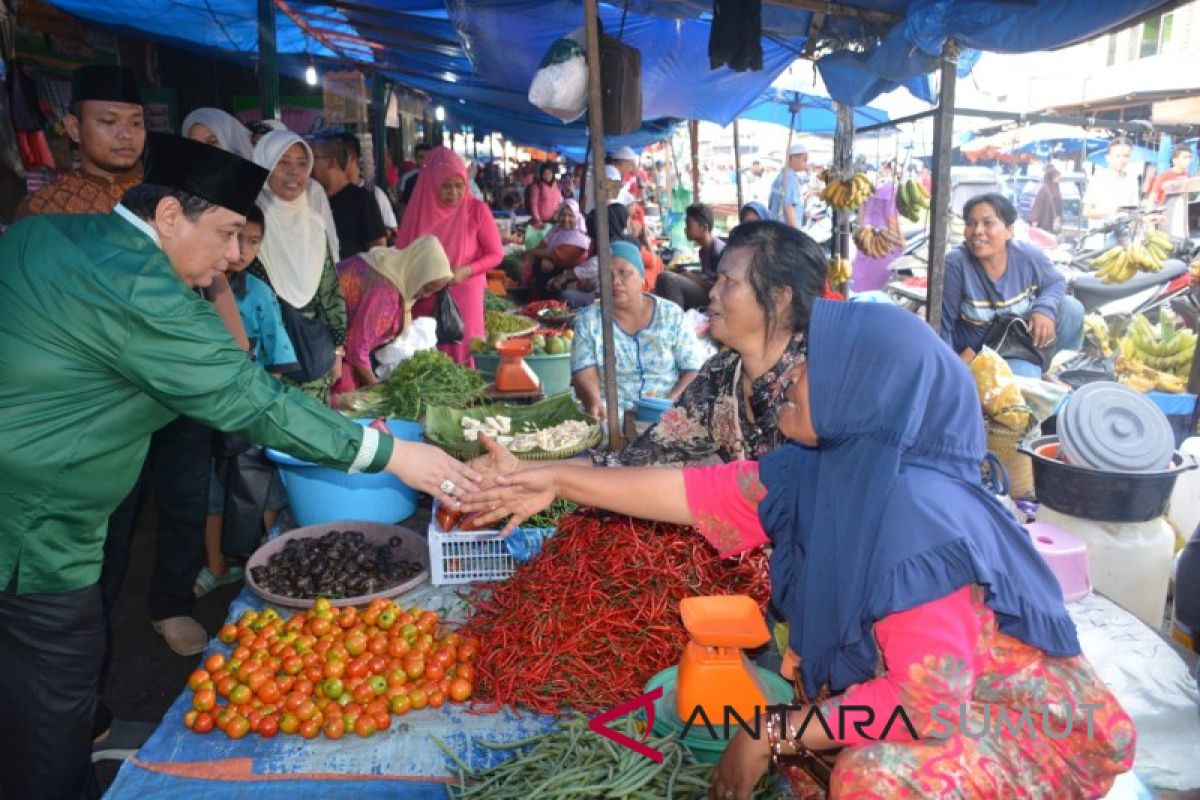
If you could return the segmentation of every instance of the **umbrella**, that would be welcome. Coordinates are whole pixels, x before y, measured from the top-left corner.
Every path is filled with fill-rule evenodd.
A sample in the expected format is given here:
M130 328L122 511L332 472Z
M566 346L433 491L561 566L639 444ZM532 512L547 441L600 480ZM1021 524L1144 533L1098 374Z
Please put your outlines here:
M763 95L739 114L739 118L777 124L798 132L832 134L836 127L836 112L833 101L829 96L796 91L769 88ZM854 123L856 128L889 121L890 117L886 111L868 106L854 108Z

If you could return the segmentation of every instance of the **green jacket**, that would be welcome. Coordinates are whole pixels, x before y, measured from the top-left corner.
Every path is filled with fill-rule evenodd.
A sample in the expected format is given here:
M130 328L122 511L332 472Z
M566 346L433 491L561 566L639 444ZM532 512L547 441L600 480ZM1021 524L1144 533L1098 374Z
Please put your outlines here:
M26 219L9 229L0 244L0 591L16 580L17 594L64 592L84 587L98 580L108 516L135 484L152 433L180 414L311 461L345 469L382 470L392 452L392 439L364 429L268 375L238 348L212 308L179 280L165 254L151 238L114 212L108 215L54 215Z

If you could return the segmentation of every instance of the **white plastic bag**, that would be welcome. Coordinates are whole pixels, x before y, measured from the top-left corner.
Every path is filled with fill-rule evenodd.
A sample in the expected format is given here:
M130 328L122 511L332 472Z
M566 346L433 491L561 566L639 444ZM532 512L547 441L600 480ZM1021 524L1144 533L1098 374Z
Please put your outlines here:
M544 56L529 88L528 96L529 102L549 115L568 123L574 122L586 112L588 75L585 55L577 33L556 40Z
M437 342L436 321L431 317L421 317L413 320L409 327L392 341L374 351L375 360L379 363L375 374L382 380L388 378L399 363L410 358L418 352L436 348Z

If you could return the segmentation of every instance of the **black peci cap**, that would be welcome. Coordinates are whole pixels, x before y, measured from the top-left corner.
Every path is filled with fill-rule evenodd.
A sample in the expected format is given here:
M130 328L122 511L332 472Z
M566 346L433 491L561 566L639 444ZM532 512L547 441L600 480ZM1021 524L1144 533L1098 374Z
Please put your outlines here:
M141 105L142 101L136 77L130 69L112 65L97 65L83 66L75 70L72 77L72 89L71 102L75 103L92 100L120 102Z
M255 202L270 172L247 160L219 148L172 134L150 133L147 140L144 182L188 192L215 204L244 215Z

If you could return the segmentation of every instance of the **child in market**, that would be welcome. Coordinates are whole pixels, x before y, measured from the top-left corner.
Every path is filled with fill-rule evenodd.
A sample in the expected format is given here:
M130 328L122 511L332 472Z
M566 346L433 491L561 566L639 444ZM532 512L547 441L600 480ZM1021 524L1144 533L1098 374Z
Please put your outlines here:
M219 587L240 581L245 574L242 565L227 564L222 548L223 529L225 525L226 489L231 482L248 477L238 471L259 472L261 489L257 492L263 526L269 531L286 505L278 475L257 449L225 434L218 434L210 483L209 510L205 534L206 565L197 576L194 591L199 598ZM251 346L249 356L273 374L282 374L296 367L297 358L283 323L278 301L270 286L246 271L256 261L265 230L264 214L259 207L253 206L247 216L247 222L238 235L240 259L230 265L229 281ZM254 513L255 525L260 514ZM245 486L255 482L242 481Z

